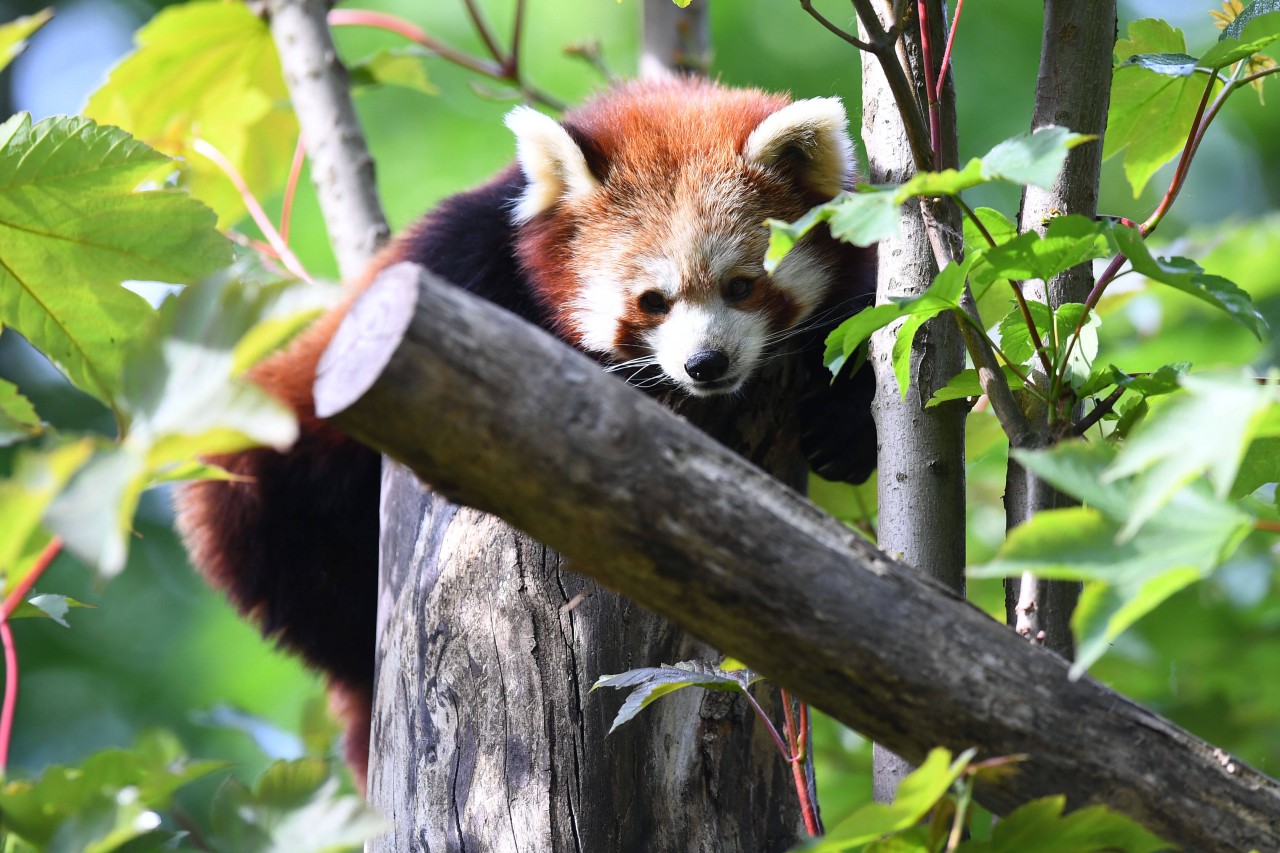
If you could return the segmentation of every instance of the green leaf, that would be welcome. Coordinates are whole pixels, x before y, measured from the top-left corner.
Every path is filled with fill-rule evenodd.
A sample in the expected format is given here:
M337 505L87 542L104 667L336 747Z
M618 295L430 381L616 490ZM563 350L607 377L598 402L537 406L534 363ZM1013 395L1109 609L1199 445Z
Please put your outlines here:
M937 390L925 408L934 406L947 401L981 396L984 392L979 382L977 369L966 369L955 375L943 388ZM1003 369L1006 379L1012 390L1021 390L1024 386L1023 380L1006 365Z
M33 617L50 618L64 627L70 627L65 617L70 608L95 608L96 606L83 603L63 595L47 594L39 594L22 603L10 614L9 618L28 618Z
M1157 409L1129 440L1103 475L1104 483L1135 477L1134 500L1123 532L1128 537L1170 500L1182 487L1204 476L1213 486L1217 499L1227 499L1245 453L1265 417L1276 408L1280 389L1273 383L1261 385L1248 376L1185 376L1181 379L1185 391Z
M908 829L918 823L950 789L974 756L974 750L966 751L953 762L950 751L942 748L934 748L919 768L903 779L898 788L892 804L873 803L863 806L830 830L826 836L800 849L812 853L835 853L851 850L888 834Z
M962 170L946 169L939 172L919 172L899 188L895 194L895 203L900 204L913 197L934 197L946 195L959 195L961 191L986 183L990 178L984 175L984 165L982 160L973 157Z
M1111 248L1102 224L1078 215L1055 217L1049 224L1043 236L1036 232L1028 232L983 253L983 258L997 276L1016 280L1033 279L1049 280L1057 274L1094 259L1109 256Z
M1001 212L993 208L979 207L974 210L975 217L981 222L997 246L1008 242L1017 236L1017 226ZM966 216L963 221L964 237L966 255L986 250L992 246L970 218Z
M0 378L0 447L5 447L39 434L43 431L43 425L31 402L19 392L16 386Z
M190 464L197 456L225 454L259 445L287 448L297 436L293 412L238 373L245 360L239 353L241 342L263 322L290 325L285 318L300 312L309 313L329 295L322 289L291 282L255 285L219 278L194 285L163 305L151 333L131 352L123 370L120 403L131 425L122 442L102 446L49 511L47 521L79 558L109 578L123 568L131 535L132 520L141 492L156 482L203 473Z
M615 717L609 733L634 718L638 713L661 697L690 686L729 692L742 692L760 677L745 667L727 669L697 661L686 661L670 666L637 669L618 674L601 676L591 688L611 687L617 689L634 687Z
M428 78L425 60L431 54L425 49L415 44L404 47L382 49L351 64L348 69L351 85L356 88L379 85L397 86L430 95L439 92Z
M1104 160L1124 151L1124 171L1137 199L1153 174L1183 150L1207 81L1191 76L1170 76L1165 69L1158 71L1146 63L1123 63L1114 72L1103 155ZM1118 41L1115 48L1117 56L1126 57L1159 54L1186 55L1184 34L1162 20L1144 19L1130 23L1128 31L1129 39ZM1214 90L1222 88L1217 82Z
M3 596L7 596L29 571L32 563L50 538L41 526L41 520L47 508L75 472L86 462L92 451L92 442L87 439L41 451L19 449L16 455L11 476L0 482L0 573L3 577Z
M1280 4L1273 0L1256 0L1247 6L1243 12L1223 30L1217 43L1199 59L1199 65L1205 68L1218 69L1248 58L1262 50L1280 38Z
M1198 62L1197 58L1183 53L1161 53L1157 54L1140 54L1129 57L1120 67L1136 66L1141 67L1159 74L1176 77L1183 77L1190 76L1195 73Z
M18 18L0 26L0 70L2 70L25 50L27 39L37 30L53 17L53 8L47 8L39 12Z
M1175 591L1207 575L1228 558L1252 528L1254 519L1227 503L1216 499L1198 482L1180 490L1131 536L1124 530L1130 521L1140 484L1131 479L1117 480L1104 476L1116 459L1115 451L1106 444L1067 441L1048 451L1014 451L1014 456L1026 468L1061 491L1083 500L1087 506L1042 512L1013 531L991 564L969 570L973 577L1015 577L1026 571L1048 579L1091 581L1104 587L1089 592L1077 612L1075 624L1079 641L1073 674L1080 674L1102 654L1115 637Z
M856 192L845 196L830 203L829 229L834 237L861 247L868 247L883 241L895 238L899 233L900 203L891 188L875 188L863 186Z
M1089 806L1062 816L1066 797L1059 795L1031 801L1024 804L996 823L990 841L963 844L960 848L961 853L1154 853L1176 849L1173 845L1164 842L1128 816L1108 810L1105 806Z
M1114 366L1110 366L1114 383L1133 391L1145 397L1163 396L1178 391L1181 387L1181 379L1191 368L1191 362L1177 362L1159 368L1155 371L1144 376L1129 376Z
M1031 331L1020 308L1015 306L1002 318L997 327L1000 347L1011 363L1018 365L1028 364L1035 355L1037 347L1041 345L1040 341L1033 340ZM1043 338L1052 331L1052 316L1047 304L1029 299L1026 304L1037 331ZM1053 352L1052 339L1048 342L1049 352Z
M56 837L61 849L84 851L110 851L129 840L146 835L154 824L141 821L146 811L167 807L175 791L226 766L224 762L191 761L173 748L173 739L144 736L134 750L111 749L93 754L79 767L51 766L35 781L11 781L0 788L0 806L6 830L43 850Z
M1050 125L999 143L982 158L982 176L989 180L1003 180L1018 184L1051 188L1063 167L1069 150L1096 139L1096 136L1074 133L1064 128Z
M1183 257L1168 259L1153 257L1145 241L1135 229L1108 223L1107 232L1116 250L1126 255L1135 271L1155 281L1169 285L1227 313L1231 318L1248 329L1261 340L1264 336L1266 323L1247 293L1225 278L1207 273L1195 262Z
M1235 500L1250 494L1263 485L1280 482L1280 438L1275 437L1255 438L1250 444L1239 466L1239 470L1229 496Z
M269 767L252 790L233 779L227 781L215 799L212 821L213 833L220 843L217 848L248 853L338 853L386 831L387 824L357 796L339 794L339 784L326 761L314 757L276 762Z
M184 193L165 190L134 192L138 185L168 159L119 130L79 118L46 119L32 126L28 115L19 114L0 127L0 139L9 138L0 150L0 323L13 327L59 366L77 386L107 403L120 415L116 398L123 353L127 343L148 327L153 312L144 300L121 286L122 281L133 279L186 283L230 261L230 244L215 231L212 213Z
M184 184L217 212L222 226L229 225L246 213L243 199L220 169L190 147L197 137L224 153L260 200L283 186L299 133L268 25L245 4L208 1L177 4L162 10L136 34L137 49L112 71L106 84L90 98L84 113L102 123L120 126L157 149L181 160Z

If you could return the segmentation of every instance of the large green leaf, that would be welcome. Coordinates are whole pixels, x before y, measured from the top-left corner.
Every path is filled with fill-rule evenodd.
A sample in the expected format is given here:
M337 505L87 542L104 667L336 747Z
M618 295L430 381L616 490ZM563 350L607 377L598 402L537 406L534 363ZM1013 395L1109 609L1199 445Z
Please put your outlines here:
M1136 55L1187 54L1184 34L1161 19L1143 19L1129 23L1128 39L1118 41L1114 50L1122 63L1114 72L1103 157L1108 158L1124 150L1124 169L1136 199L1151 177L1160 167L1179 154L1186 143L1196 111L1207 82L1204 77L1170 75L1168 63L1157 69L1149 62L1125 62Z
M1215 498L1200 482L1181 488L1134 532L1127 531L1141 485L1132 478L1116 479L1105 476L1116 459L1115 451L1103 443L1063 442L1049 451L1014 452L1019 462L1058 489L1083 501L1087 506L1042 512L1012 532L992 563L970 570L974 577L1016 577L1027 571L1043 578L1087 581L1085 594L1072 622L1078 638L1077 657L1071 673L1078 676L1103 654L1119 634L1179 589L1208 575L1229 557L1252 528L1254 519L1226 502Z
M170 190L134 191L140 183L168 166L168 159L116 128L99 126L83 118L49 118L32 126L29 115L19 114L0 127L0 323L13 327L59 366L77 386L107 403L120 415L116 394L125 347L149 327L153 312L144 300L120 285L132 279L185 283L226 264L231 258L229 243L215 231L212 213L185 193Z
M1225 312L1234 320L1248 329L1259 339L1263 339L1266 323L1247 293L1226 278L1207 273L1195 262L1181 256L1168 259L1153 257L1145 241L1136 230L1125 226L1108 224L1107 232L1116 250L1126 255L1135 271L1155 281L1169 285Z
M229 453L257 445L287 448L297 435L293 414L282 404L242 377L238 347L261 324L278 324L283 316L314 315L329 294L316 286L287 283L256 285L221 279L197 283L163 305L152 333L131 352L123 371L120 401L131 427L120 442L103 445L52 506L46 520L76 555L105 575L111 576L123 568L131 533L131 524L140 494L154 483L203 473L190 465L197 456Z
M1252 377L1231 375L1209 376L1186 375L1180 380L1185 392L1174 396L1150 415L1140 431L1131 437L1102 476L1105 483L1127 478L1134 478L1133 502L1123 531L1130 536L1186 485L1203 477L1213 486L1216 497L1225 501L1235 482L1245 453L1266 417L1277 409L1280 391L1274 383L1258 384Z
M298 134L269 26L244 3L207 1L178 4L162 10L136 34L137 49L113 70L106 84L89 99L84 115L125 129L158 150L183 160L183 176L193 194L212 206L225 226L244 215L245 206L238 192L214 164L192 150L194 139L202 139L221 151L237 169L259 199L283 186Z
M39 12L22 17L0 26L0 71L25 50L27 39L37 30L51 19L53 11L50 7Z

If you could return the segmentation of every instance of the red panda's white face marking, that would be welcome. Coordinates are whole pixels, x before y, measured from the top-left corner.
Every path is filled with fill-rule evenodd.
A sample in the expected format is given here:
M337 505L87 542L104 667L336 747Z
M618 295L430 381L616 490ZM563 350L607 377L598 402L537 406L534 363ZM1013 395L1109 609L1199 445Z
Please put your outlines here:
M794 219L849 184L854 163L843 108L837 99L815 99L787 104L784 98L708 85L692 99L682 87L679 100L665 99L663 90L641 89L639 98L619 95L563 126L527 108L516 109L506 121L518 137L519 161L529 184L514 213L523 238L538 245L524 255L536 284L552 304L563 334L583 349L606 357L642 384L654 381L654 369L693 395L735 392L754 374L772 344L809 318L825 299L836 271L829 247L805 240L768 276L762 266L768 239L766 218Z

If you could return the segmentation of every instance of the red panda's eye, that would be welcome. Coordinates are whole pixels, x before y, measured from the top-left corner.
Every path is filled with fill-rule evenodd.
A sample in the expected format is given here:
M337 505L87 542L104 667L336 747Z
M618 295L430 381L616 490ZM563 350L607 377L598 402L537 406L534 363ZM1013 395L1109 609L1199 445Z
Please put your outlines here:
M670 306L666 298L661 292L654 290L650 290L642 294L639 298L639 304L642 310L647 313L656 314L664 314L669 312Z
M725 288L725 296L728 301L740 301L750 296L754 290L755 282L751 279L744 277L735 277L728 282Z

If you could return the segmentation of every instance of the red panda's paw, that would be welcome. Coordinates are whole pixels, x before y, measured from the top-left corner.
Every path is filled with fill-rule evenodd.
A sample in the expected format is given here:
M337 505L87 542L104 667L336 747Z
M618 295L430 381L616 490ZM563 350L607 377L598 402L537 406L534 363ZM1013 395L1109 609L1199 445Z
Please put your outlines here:
M850 376L847 369L832 382L828 374L815 376L809 391L801 401L800 412L802 426L801 447L812 469L825 479L856 484L864 482L876 468L878 443L871 406L875 391L874 373L869 365L864 365Z

